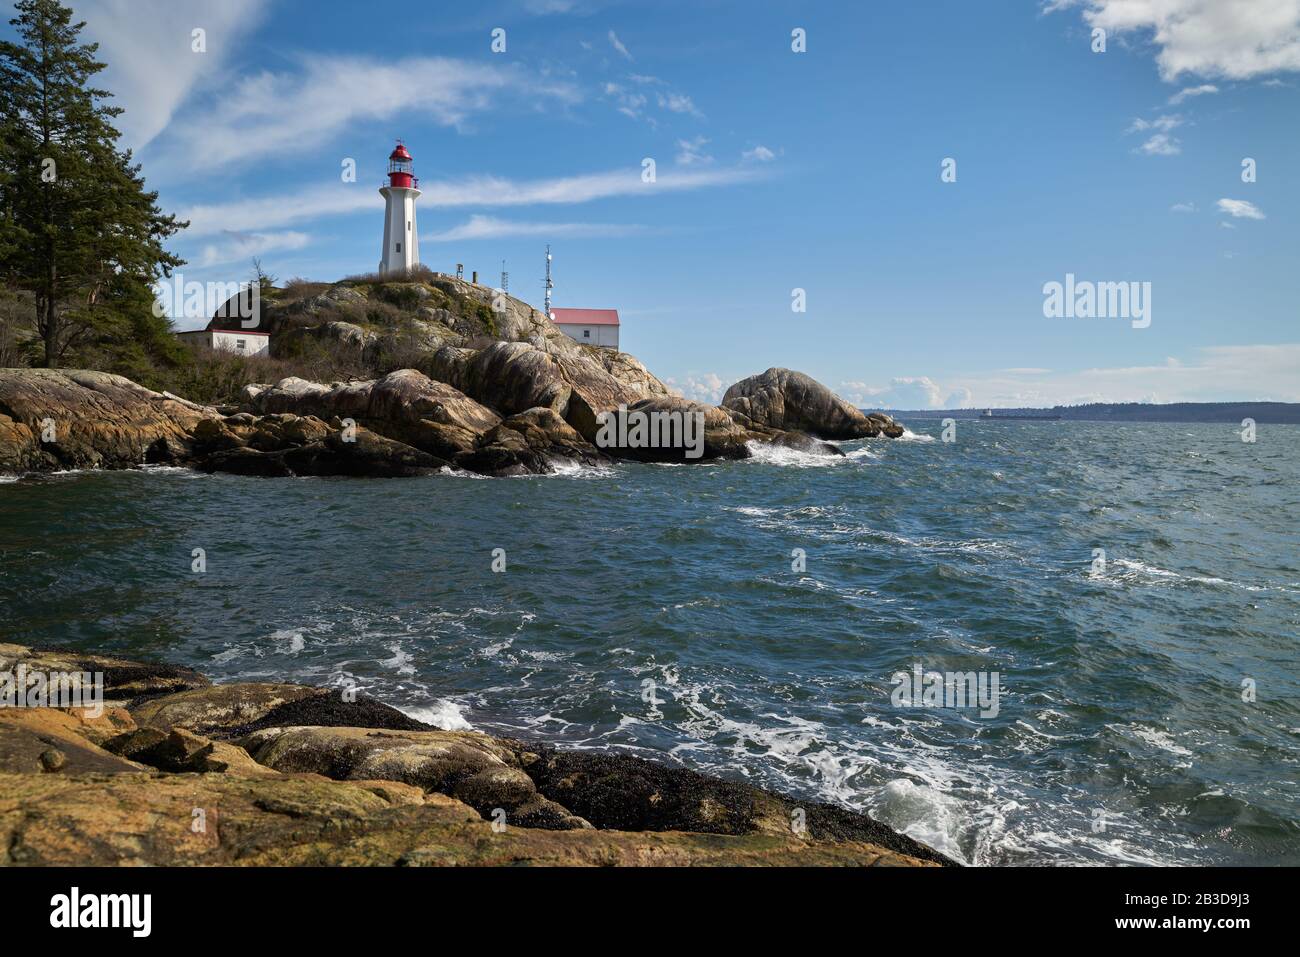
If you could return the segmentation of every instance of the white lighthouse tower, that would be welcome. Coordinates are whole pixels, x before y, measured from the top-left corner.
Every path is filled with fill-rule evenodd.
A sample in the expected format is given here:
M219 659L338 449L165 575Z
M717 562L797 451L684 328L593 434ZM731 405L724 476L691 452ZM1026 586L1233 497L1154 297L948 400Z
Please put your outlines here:
M378 271L382 273L408 270L420 262L416 219L415 202L421 195L417 179L413 174L412 156L399 140L390 156L388 172L389 184L379 189L386 201L383 246Z

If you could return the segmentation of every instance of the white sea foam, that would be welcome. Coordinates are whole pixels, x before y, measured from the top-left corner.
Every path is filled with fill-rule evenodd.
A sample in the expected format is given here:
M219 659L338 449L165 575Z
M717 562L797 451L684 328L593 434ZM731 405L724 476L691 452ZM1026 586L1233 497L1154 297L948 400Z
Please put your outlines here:
M898 779L890 782L878 792L873 801L873 816L897 830L958 861L969 863L962 847L973 825L960 800L951 795L907 779Z
M396 644L388 645L394 656L387 659L382 659L379 663L385 667L394 670L400 674L411 675L416 673L412 655Z
M417 706L398 706L398 709L409 717L448 731L458 731L473 730L473 726L464 716L461 705L448 699L437 699L431 705Z
M1224 586L1252 592L1268 591L1271 586L1257 585L1237 582L1215 576L1205 576L1175 572L1132 559L1112 559L1108 565L1119 567L1122 571L1114 575L1107 574L1089 575L1096 580L1133 584L1156 585L1178 585L1184 583Z
M278 645L278 650L286 654L295 655L304 650L305 646L305 639L302 630L293 630L287 629L274 632L270 639Z
M752 441L745 444L751 453L751 458L741 461L786 467L807 468L833 467L845 464L848 460L847 456L815 453L778 446L765 442Z

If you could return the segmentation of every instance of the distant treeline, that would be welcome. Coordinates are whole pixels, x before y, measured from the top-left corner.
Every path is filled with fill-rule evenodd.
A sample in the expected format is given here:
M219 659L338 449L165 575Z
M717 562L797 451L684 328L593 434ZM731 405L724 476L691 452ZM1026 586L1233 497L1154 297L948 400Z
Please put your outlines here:
M1260 424L1300 424L1300 403L1268 402L1235 402L1203 403L1185 402L1164 404L1138 403L1095 403L1073 406L1057 406L1049 408L1026 408L992 409L993 418L1005 417L1020 420L1039 418L1050 420L1135 422L1166 422L1239 423L1247 417ZM985 408L948 410L885 410L895 417L918 419L985 419Z

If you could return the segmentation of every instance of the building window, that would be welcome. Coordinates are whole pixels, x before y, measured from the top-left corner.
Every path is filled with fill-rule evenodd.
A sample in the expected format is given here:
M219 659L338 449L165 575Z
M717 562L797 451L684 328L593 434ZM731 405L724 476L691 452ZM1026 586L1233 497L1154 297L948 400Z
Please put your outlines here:
M246 340L242 339L238 339L236 342L236 351L246 351Z
M400 253L402 251L402 247L400 242L399 242L397 243L396 244L396 252Z
M586 338L590 338L590 330L584 330L583 333L583 337Z
M407 221L407 228L409 232L411 229L411 221Z

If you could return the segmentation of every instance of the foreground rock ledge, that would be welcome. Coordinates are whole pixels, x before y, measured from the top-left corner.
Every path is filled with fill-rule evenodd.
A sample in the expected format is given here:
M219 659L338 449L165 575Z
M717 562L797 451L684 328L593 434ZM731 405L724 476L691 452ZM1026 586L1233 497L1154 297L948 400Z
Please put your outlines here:
M371 698L344 701L337 690L282 684L213 684L187 669L0 644L0 673L93 669L104 663L106 695L132 696L107 703L101 715L74 708L0 708L0 865L694 865L935 866L953 862L868 817L829 805L796 802L756 788L612 752L565 752L537 743L431 728ZM797 833L790 824L798 807L807 826Z

